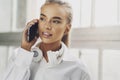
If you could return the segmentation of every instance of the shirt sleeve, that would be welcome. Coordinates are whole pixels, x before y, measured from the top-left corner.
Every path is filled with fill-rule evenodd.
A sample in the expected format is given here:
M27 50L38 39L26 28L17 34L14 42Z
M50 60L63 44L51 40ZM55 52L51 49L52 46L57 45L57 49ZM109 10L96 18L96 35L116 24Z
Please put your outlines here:
M30 52L21 48L17 48L15 51L14 56L11 57L13 58L11 58L7 67L0 79L5 80L29 80L30 74L30 65L32 61L33 57L33 54L35 53L31 52Z
M76 67L72 73L71 78L71 80L91 80L91 75L87 68L86 64L85 64L79 59L78 61L77 59L76 66Z
M80 58L78 61L79 65L78 63L79 67L80 70L81 68L80 79L81 80L91 80L91 74L88 69L87 65L85 63L84 64ZM78 71L79 71L79 70L78 69Z
M83 70L77 69L75 69L72 74L71 76L71 80L91 80L90 75L89 73Z

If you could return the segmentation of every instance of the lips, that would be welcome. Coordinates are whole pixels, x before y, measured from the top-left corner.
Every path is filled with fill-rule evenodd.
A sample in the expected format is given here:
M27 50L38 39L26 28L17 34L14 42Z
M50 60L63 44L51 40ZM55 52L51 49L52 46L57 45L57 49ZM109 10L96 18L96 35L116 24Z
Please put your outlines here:
M51 33L47 32L42 32L43 37L48 38L49 38L53 35Z

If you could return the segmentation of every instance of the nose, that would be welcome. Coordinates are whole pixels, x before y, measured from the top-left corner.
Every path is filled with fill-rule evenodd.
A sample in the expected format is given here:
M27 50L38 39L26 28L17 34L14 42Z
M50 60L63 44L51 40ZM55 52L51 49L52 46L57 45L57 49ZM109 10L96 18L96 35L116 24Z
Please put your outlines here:
M45 27L47 30L51 30L52 29L51 25L49 21L46 21L45 26Z

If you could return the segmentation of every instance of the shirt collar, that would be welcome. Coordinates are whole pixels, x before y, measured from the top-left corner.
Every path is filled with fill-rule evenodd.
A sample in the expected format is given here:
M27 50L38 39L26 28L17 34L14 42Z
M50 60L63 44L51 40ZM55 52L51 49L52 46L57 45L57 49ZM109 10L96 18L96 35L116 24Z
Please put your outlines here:
M47 52L49 62L47 64L51 65L52 66L59 64L62 62L64 54L67 52L67 47L62 41L61 44L62 44L61 49L60 49L57 51L50 51L52 50L48 51ZM40 48L39 50L39 47L35 47L32 49L32 53L33 51L34 53L33 61L36 62L40 62L43 58L43 54Z

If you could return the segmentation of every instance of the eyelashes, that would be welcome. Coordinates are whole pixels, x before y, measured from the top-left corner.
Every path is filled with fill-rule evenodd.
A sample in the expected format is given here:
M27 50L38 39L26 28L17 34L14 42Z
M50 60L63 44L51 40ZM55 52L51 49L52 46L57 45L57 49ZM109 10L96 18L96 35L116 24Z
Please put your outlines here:
M52 23L56 24L60 24L62 22L58 20L53 20Z
M50 24L58 24L62 23L62 21L57 19L52 19L51 21L50 19ZM46 22L47 20L45 18L41 17L40 16L40 21L43 22L47 23Z

